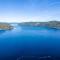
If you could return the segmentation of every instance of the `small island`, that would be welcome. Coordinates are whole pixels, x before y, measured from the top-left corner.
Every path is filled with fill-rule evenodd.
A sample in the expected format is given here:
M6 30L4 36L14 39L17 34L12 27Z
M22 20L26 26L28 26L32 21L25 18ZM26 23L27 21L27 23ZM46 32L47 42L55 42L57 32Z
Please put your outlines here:
M45 27L57 29L60 29L60 21L49 21L47 22L26 22L20 23L17 25L24 26L32 26L37 27L35 26L41 27Z
M12 27L11 24L7 23L0 23L0 30L9 30L13 29L13 25Z

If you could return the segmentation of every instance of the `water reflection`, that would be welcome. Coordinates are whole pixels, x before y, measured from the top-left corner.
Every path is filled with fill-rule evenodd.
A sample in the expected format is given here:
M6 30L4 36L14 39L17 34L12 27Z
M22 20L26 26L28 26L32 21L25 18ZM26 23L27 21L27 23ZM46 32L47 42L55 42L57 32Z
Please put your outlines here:
M19 60L60 60L60 58L59 57L47 56L22 56L16 59Z
M6 32L6 30L0 30L0 34L2 34Z

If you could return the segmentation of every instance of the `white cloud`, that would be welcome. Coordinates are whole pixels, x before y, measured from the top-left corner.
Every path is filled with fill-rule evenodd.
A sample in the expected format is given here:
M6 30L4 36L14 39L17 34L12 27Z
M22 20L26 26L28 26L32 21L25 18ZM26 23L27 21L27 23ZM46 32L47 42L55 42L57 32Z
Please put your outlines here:
M31 21L29 22L34 21L34 22L37 21L35 22L44 21L49 21L51 19L52 21L51 16L25 16L13 17L1 16L0 17L0 22L26 22L27 20L27 22Z

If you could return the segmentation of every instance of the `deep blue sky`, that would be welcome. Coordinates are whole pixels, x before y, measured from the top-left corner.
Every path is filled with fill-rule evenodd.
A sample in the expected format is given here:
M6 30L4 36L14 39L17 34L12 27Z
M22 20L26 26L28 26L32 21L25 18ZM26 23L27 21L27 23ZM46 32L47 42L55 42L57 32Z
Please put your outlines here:
M0 0L0 21L3 22L17 22L30 21L45 21L56 20L60 20L60 0Z

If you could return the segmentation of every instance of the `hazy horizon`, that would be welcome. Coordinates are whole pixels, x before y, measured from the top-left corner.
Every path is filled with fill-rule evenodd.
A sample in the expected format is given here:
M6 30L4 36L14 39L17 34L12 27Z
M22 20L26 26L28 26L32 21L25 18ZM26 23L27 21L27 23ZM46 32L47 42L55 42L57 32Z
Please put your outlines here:
M60 21L60 0L0 0L0 22L40 22L51 21L49 20L54 21L56 21L54 20L59 21Z

